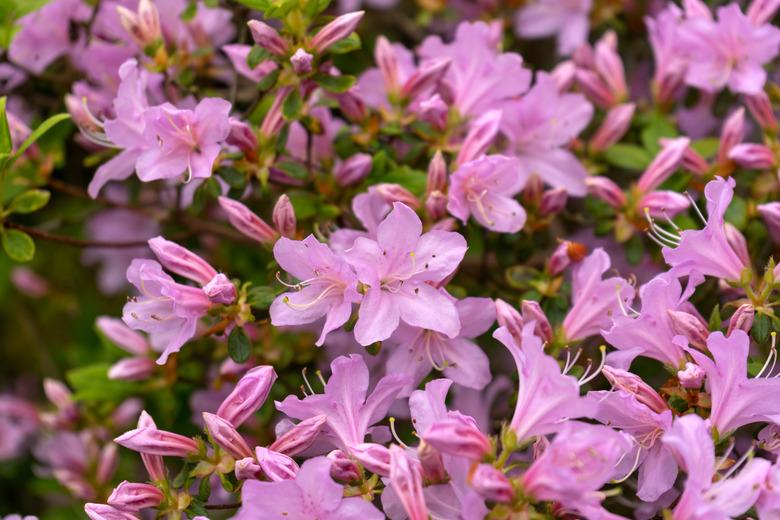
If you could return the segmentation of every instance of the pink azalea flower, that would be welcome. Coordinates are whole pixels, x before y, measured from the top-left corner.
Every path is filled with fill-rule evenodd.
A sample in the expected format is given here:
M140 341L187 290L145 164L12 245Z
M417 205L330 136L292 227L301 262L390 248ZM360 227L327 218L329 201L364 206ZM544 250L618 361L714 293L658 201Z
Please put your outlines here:
M323 317L326 317L317 345L322 345L328 333L342 326L350 318L353 304L360 301L360 296L356 290L357 277L342 257L338 256L325 244L318 241L312 234L300 242L283 237L274 244L274 256L280 267L298 279L299 283L291 286L295 291L282 294L275 299L270 308L271 321L274 326L301 325L314 322Z
M614 277L602 279L603 274L610 270L611 262L609 255L601 248L597 248L587 257L572 269L572 305L563 322L563 328L568 341L580 340L600 333L602 329L609 327L612 322L612 318L620 314L622 308L626 308L632 302L634 295L634 289L628 281L620 277Z
M329 442L343 450L349 451L350 447L363 443L373 424L383 419L388 410L403 388L409 384L409 378L403 374L393 374L386 376L379 381L371 393L367 395L369 383L369 374L367 366L360 355L351 355L347 357L339 357L331 363L332 374L325 387L324 393L309 395L302 399L291 395L281 402L276 402L277 409L294 419L304 420L319 415L327 416L326 430L330 436Z
M402 319L406 324L439 332L454 339L461 327L456 308L444 290L436 287L455 271L466 252L466 240L458 233L433 230L422 235L422 224L418 216L406 205L396 202L391 213L378 225L376 241L362 237L356 239L352 248L345 252L346 259L355 269L359 281L366 287L354 332L356 340L363 346L387 339L397 328Z
M717 21L701 16L689 17L682 26L679 34L680 44L686 50L689 60L685 81L690 85L711 92L716 92L728 85L732 92L746 94L757 94L762 90L766 79L766 73L762 66L777 56L780 49L780 29L770 24L755 24L743 13L736 2L717 9Z
M682 10L674 4L670 4L654 16L645 18L650 45L654 56L655 66L653 81L654 99L661 103L667 103L673 100L683 82L686 69L686 59L684 55L684 47L678 43L678 35L683 16Z
M338 229L330 235L330 245L336 252L341 253L351 248L356 238L361 237L376 239L378 227L392 209L392 204L387 201L385 197L380 194L376 186L370 186L367 192L356 195L351 202L352 212L366 231L347 228Z
M455 303L462 326L459 335L452 339L439 332L401 324L388 342L395 344L385 367L389 373L405 373L411 375L410 390L419 384L432 368L442 371L444 375L458 384L477 389L482 389L490 382L491 377L488 357L473 339L488 331L495 320L495 308L487 298L466 298Z
M510 149L519 160L521 168L528 174L537 175L548 185L565 188L571 196L584 196L586 192L585 181L587 173L584 167L566 147L588 124L593 114L593 107L582 94L561 93L552 77L539 71L534 87L519 101L512 102L505 107L502 128L510 142Z
M504 108L509 100L526 92L530 84L531 74L523 65L522 57L515 53L501 53L498 49L498 40L494 28L483 22L463 22L458 25L454 40L447 45L437 36L430 36L425 39L418 50L418 54L422 59L422 66L433 59L448 58L452 60L443 81L452 99L451 105L457 108L461 115L475 117L494 109Z
M491 154L462 165L451 176L447 208L450 213L465 223L471 215L483 226L493 231L508 233L517 233L525 225L526 215L525 210L514 198L523 188L529 174L521 169L521 163L517 158Z
M587 41L587 37L589 29L589 14L592 7L592 0L536 0L521 8L517 13L514 22L515 32L520 36L526 38L538 38L556 36L558 55L569 55Z

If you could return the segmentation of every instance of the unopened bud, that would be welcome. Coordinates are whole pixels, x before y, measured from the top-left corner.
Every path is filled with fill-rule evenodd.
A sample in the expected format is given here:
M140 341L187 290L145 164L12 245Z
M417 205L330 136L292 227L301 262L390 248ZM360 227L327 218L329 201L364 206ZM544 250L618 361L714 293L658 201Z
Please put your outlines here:
M228 305L233 303L236 299L237 295L237 291L235 285L223 273L219 273L203 286L203 291L209 298L212 303Z
M703 324L699 318L689 313L682 311L678 311L667 309L667 313L671 321L672 328L676 334L681 335L688 339L691 345L703 351L707 351L706 343L709 333L705 324Z
M439 130L444 130L447 126L447 121L449 109L446 103L444 102L439 94L435 94L427 99L420 102L420 114L423 120L429 123L435 128Z
M116 487L108 498L107 503L112 506L123 511L132 512L136 512L146 508L152 508L156 507L163 501L164 497L163 493L156 487L152 485L143 483L132 483L125 480Z
M124 447L144 454L164 456L185 457L197 453L198 449L197 443L190 438L174 433L154 428L138 428L129 431L114 439L115 442Z
M755 95L745 96L745 104L755 120L756 120L763 130L775 131L778 127L778 122L775 116L772 104L768 96L765 92L762 91ZM758 3L753 1L753 4Z
M247 123L231 117L229 121L230 125L230 131L226 139L226 143L236 147L242 151L248 158L252 158L256 157L258 145L258 141L253 129Z
M401 90L401 96L405 98L413 99L420 95L430 91L439 83L449 69L452 60L448 58L441 58L428 61L422 64L409 78L403 86Z
M446 468L444 466L443 460L440 452L434 448L428 443L421 439L417 448L417 455L421 465L423 475L426 480L430 482L442 482L446 480L447 476Z
M435 221L440 219L447 214L446 209L448 200L446 195L439 191L434 191L427 196L425 203L425 208L426 212L431 219Z
M87 503L84 507L84 511L91 520L140 520L139 517L127 512L122 511L106 504Z
M727 157L743 168L759 170L774 168L775 164L775 158L771 149L764 145L755 143L743 143L732 147Z
M523 320L526 324L534 320L535 324L534 333L545 342L551 341L553 336L553 330L546 315L537 301L529 300L523 300L521 303L521 309Z
M158 236L148 241L149 246L159 261L167 270L196 282L202 286L206 284L214 278L217 274L216 270L202 258L189 250L175 243Z
M104 446L99 455L95 476L96 482L101 485L105 484L111 480L118 466L118 449L116 444L110 443Z
M617 100L605 81L594 71L582 68L577 68L575 74L576 81L580 88L593 103L603 108L607 108L615 104Z
M642 193L648 193L654 190L668 178L671 174L675 172L680 165L686 150L690 143L690 139L683 137L661 141L662 148L645 171L640 176L637 186Z
M129 328L121 319L113 318L106 316L99 316L96 321L96 326L101 333L109 340L129 353L137 355L144 355L148 353L150 349L150 345L144 336L134 330Z
M436 191L442 192L446 189L447 179L447 164L441 151L437 151L434 155L429 164L427 172L426 189L426 194L430 194Z
M293 238L296 232L297 222L294 209L287 194L282 194L277 201L273 209L272 220L277 231L281 235L289 238Z
M331 477L340 482L352 482L358 480L360 476L360 471L355 462L342 451L340 450L334 450L327 454L327 458L331 461L332 464L330 472Z
M561 188L554 188L544 191L539 206L539 212L541 216L548 216L557 214L564 209L568 200L568 194L565 188L559 187Z
M64 383L50 378L45 378L43 384L44 392L48 400L55 405L58 409L63 410L67 409L73 405L72 393L71 392Z
M360 98L350 91L340 94L335 98L338 100L341 111L352 121L358 123L364 121L368 114L365 104Z
M122 359L111 366L108 372L108 378L112 380L137 381L143 380L149 378L153 373L157 365L151 358L143 357L132 357Z
M479 464L474 472L471 476L471 487L484 499L495 502L511 502L515 495L514 491L510 482L506 476L499 470L488 464Z
M705 374L704 370L694 363L687 362L684 370L677 371L677 376L680 383L684 388L697 389L701 387Z
M555 66L550 73L550 77L555 83L558 90L562 92L570 89L575 80L577 68L576 64L570 60L566 60Z
M780 2L776 0L753 0L750 4L746 12L747 18L757 27L769 22L774 16L780 6Z
M241 435L236 430L230 422L214 414L205 412L202 414L206 428L214 442L222 448L234 458L239 460L247 457L251 457L252 452Z
M602 373L605 377L616 389L624 391L633 395L639 401L655 412L660 413L668 409L668 406L661 396L638 376L630 372L605 365L602 369Z
M347 186L355 184L359 182L363 179L370 173L372 166L372 159L370 155L363 153L358 153L339 163L338 163L333 172L336 181L342 186Z
M739 306L730 319L727 331L727 336L730 336L733 331L738 329L747 333L751 331L755 316L755 310L752 304L746 303Z
M609 178L600 176L595 176L586 178L586 185L589 194L603 201L612 207L616 209L623 207L626 203L626 198L622 189Z
M234 472L237 479L241 481L246 480L259 480L263 475L262 469L253 456L235 461Z
M477 118L470 126L469 130L462 144L456 160L456 165L461 166L473 160L477 159L487 151L499 131L502 114L502 110L492 110Z
M646 208L651 218L660 218L667 217L671 218L688 209L690 205L690 199L676 191L653 191L642 196L637 203L637 210L643 215Z
M258 409L265 401L277 376L272 366L258 366L247 372L238 382L233 390L218 408L217 415L231 423L234 427L238 427Z
M321 53L337 42L347 37L354 31L364 14L363 10L341 15L323 27L314 37L311 42L313 49Z
M522 316L516 309L506 302L500 299L495 300L496 315L499 326L506 327L510 334L514 337L516 341L521 342L523 325L524 325Z
M282 55L286 53L288 48L287 42L283 40L277 31L267 24L258 20L252 20L247 23L255 42L269 52L276 55Z
M633 102L612 107L603 122L596 132L590 142L590 147L592 151L599 152L603 151L619 141L623 137L630 127L635 109Z
M286 480L294 479L299 470L299 466L293 459L288 456L268 449L263 447L257 447L255 451L257 461L266 477L275 482Z
M780 242L780 202L771 202L757 206L758 211L763 219L768 230L772 238L775 242Z
M241 233L261 243L274 243L279 236L270 226L243 204L227 197L220 196L218 199L220 206L225 212L231 224Z
M381 183L374 186L377 194L379 194L388 204L392 204L395 202L400 202L408 206L413 209L419 209L419 202L416 196L399 184L389 183Z
M312 66L313 56L309 53L300 48L291 56L290 60L293 70L297 74L305 74L311 72Z
M375 42L374 55L375 61L384 81L384 84L388 92L397 92L399 88L398 65L396 54L392 45L386 37L380 35Z
M317 415L301 421L292 428L283 434L279 436L276 440L269 448L280 453L290 456L294 456L299 454L308 448L316 439L326 422L327 418L325 415Z
M744 137L744 108L740 107L727 118L722 129L717 158L718 163L722 165L728 161L731 150L740 143L741 143Z

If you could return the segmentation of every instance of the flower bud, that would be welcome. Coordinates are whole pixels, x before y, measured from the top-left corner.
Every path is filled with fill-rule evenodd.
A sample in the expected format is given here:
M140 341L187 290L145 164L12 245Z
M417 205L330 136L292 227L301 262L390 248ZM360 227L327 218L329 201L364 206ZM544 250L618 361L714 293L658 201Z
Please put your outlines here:
M496 315L498 323L500 327L506 327L512 336L519 342L521 342L523 325L523 318L519 312L516 309L506 302L500 299L495 300Z
M430 162L428 167L426 185L426 194L430 194L436 191L442 192L446 189L447 181L447 165L443 155L440 150L437 150Z
M247 24L255 42L269 52L276 55L283 55L287 52L288 46L287 42L282 38L276 30L267 24L258 20L251 20Z
M640 177L637 186L642 193L647 193L653 191L661 184L678 168L681 163L686 150L690 143L690 139L683 137L661 141L663 147Z
M92 503L87 503L84 507L84 511L91 520L140 520L139 517L129 513L121 511L109 505Z
M157 365L151 358L143 357L131 357L120 360L110 367L108 374L108 378L112 380L137 381L143 380L149 378L153 373Z
M165 480L165 469L162 457L155 455L141 453L141 459L151 479L156 482ZM138 428L151 428L156 429L156 425L153 419L146 411L142 411L137 424Z
M128 398L118 405L113 411L110 416L111 422L116 425L123 426L131 424L134 418L137 417L143 406L143 400L136 398Z
M553 252L546 264L546 268L549 274L553 276L556 276L563 272L571 263L571 259L568 252L569 243L566 241L562 241Z
M196 282L202 286L208 283L217 273L215 269L203 259L199 256L185 248L160 236L148 240L148 244L159 261L167 270Z
M426 212L431 219L435 221L440 219L447 214L446 209L448 200L446 195L439 191L434 191L427 196L425 203L425 208Z
M449 109L446 103L444 102L439 94L435 94L427 99L420 102L420 114L423 120L429 123L435 128L439 130L444 130L447 126L447 120Z
M724 124L721 132L721 136L717 158L718 163L722 165L728 161L731 150L743 140L744 136L744 108L740 107L729 116Z
M440 58L424 62L409 78L403 86L401 90L401 96L404 98L413 99L422 94L434 88L441 80L449 69L452 60L449 58Z
M774 113L771 101L766 93L762 91L754 95L745 96L745 104L755 120L756 120L763 130L775 131L778 127L778 123ZM759 2L752 2L754 4Z
M620 101L628 96L628 91L626 83L624 67L621 59L617 51L617 37L614 31L609 30L597 43L594 50L594 65L596 70L605 82L612 94L612 98L616 101Z
M668 409L668 406L661 396L638 376L630 372L605 365L602 369L603 374L613 387L631 394L639 401L655 412L660 413Z
M163 493L156 487L152 485L143 483L132 483L125 480L114 489L107 501L108 505L112 506L120 510L128 512L136 512L142 509L156 507L163 501L164 497Z
M331 472L330 470L331 477L340 482L350 482L358 480L360 476L360 471L354 461L350 458L341 450L334 450L327 454L327 458L332 461Z
M279 481L294 479L299 469L298 465L293 459L288 456L268 449L263 447L256 447L255 452L257 461L262 470L264 475L272 481L278 482Z
M545 342L551 341L553 336L553 330L546 315L537 301L529 300L523 300L521 303L521 309L523 320L526 323L533 321L536 323L534 330L534 333Z
M26 267L14 267L11 272L10 277L11 282L17 290L23 294L32 298L42 298L49 293L49 285L45 278L37 274L32 270Z
M709 170L709 165L705 158L700 155L699 153L689 146L685 150L681 164L684 169L700 176L706 174Z
M481 460L484 455L490 451L491 447L489 439L480 431L473 418L463 415L458 412L449 412L447 417L431 424L423 435L423 439L439 451L446 454L455 455L477 461Z
M137 44L143 47L155 42L162 37L159 15L157 8L151 0L139 0L137 12L134 12L120 5L116 6L117 11L120 23Z
M724 228L726 240L740 260L743 265L750 265L750 257L746 240L743 234L734 226L726 221Z
M243 204L227 197L221 196L217 198L220 206L225 212L231 224L241 233L261 243L274 243L279 235L266 223Z
M294 456L299 454L307 449L314 442L328 419L325 415L318 415L305 419L283 434L279 436L273 444L269 447L270 449L289 456Z
M544 191L539 207L539 212L541 216L548 216L557 214L564 209L568 200L568 195L565 188L559 187L561 188L554 188Z
M164 456L185 457L197 453L198 449L197 442L190 438L174 433L154 428L138 428L129 431L114 439L115 442L124 447L144 454Z
M771 202L764 204L758 205L757 209L763 219L768 230L772 238L775 242L780 242L780 202Z
M113 343L120 347L129 353L137 355L144 355L148 353L150 349L150 345L144 336L134 330L129 328L121 319L113 318L106 316L99 316L96 321L96 326L103 335Z
M312 66L313 56L301 48L300 48L291 56L290 60L293 70L297 74L305 74L311 72Z
M576 68L575 77L578 85L588 98L595 104L603 108L607 108L615 104L617 101L606 82L595 72L584 68Z
M753 143L743 143L735 146L729 152L728 157L741 167L749 169L761 170L775 167L775 159L772 150L765 145Z
M390 451L382 445L371 443L362 443L350 448L351 454L369 471L384 477L390 476Z
M258 143L257 138L252 127L246 123L235 118L231 117L229 121L230 127L230 131L226 139L226 143L238 148L249 158L255 158L257 153Z
M471 486L481 497L487 500L495 502L511 502L515 494L511 484L505 475L499 470L488 464L479 464L474 472L471 476Z
M234 467L234 472L237 479L241 481L246 480L259 480L263 475L262 469L256 461L254 457L248 457L236 461Z
M753 0L750 4L746 12L748 19L756 26L760 26L772 20L772 19L780 6L780 2L776 0Z
M388 92L397 92L399 88L398 65L395 51L392 45L386 37L379 35L376 40L374 52L375 61L382 76L385 87Z
M446 480L447 476L446 468L444 466L443 460L440 452L434 448L428 443L421 439L417 448L417 455L421 466L423 477L430 482L442 482Z
M207 284L203 286L203 291L209 298L212 303L229 305L233 303L237 296L236 286L222 273L217 273Z
M590 142L590 149L596 152L600 152L605 150L620 140L629 129L636 106L632 103L628 103L615 106L609 110L605 119L594 135Z
M492 110L477 118L470 126L469 130L462 144L456 160L456 165L461 166L483 155L491 145L499 130L502 116L502 110Z
M567 60L560 63L550 72L550 76L555 83L559 91L563 92L570 89L575 80L577 68L574 62L570 60Z
M59 381L48 378L47 377L43 382L43 386L44 392L48 400L60 410L66 410L74 405L71 392L66 385Z
M686 362L685 369L677 372L677 376L681 384L684 388L697 389L701 387L705 374L704 370L694 363Z
M234 389L221 404L217 412L218 416L226 420L237 428L264 403L277 376L272 366L259 366L250 370L239 380Z
M101 485L110 481L116 471L118 463L118 449L116 444L110 443L104 446L99 455L95 476L96 482Z
M638 202L636 209L643 215L646 208L652 218L660 218L667 216L671 218L688 209L690 205L690 200L685 196L677 192L669 191L653 191L642 196Z
M314 37L311 42L312 48L320 54L337 42L347 37L354 31L364 14L364 11L357 11L339 16L335 19L323 27Z
M616 209L623 207L626 203L626 198L621 188L609 178L600 176L595 176L586 178L586 185L589 194L605 202L612 207Z
M682 311L675 311L667 308L667 313L671 321L672 328L676 334L681 335L688 339L691 345L703 351L707 351L706 342L709 332L706 327L699 318L689 313Z
M423 491L422 473L419 462L409 458L402 447L391 445L390 450L391 459L390 464L390 482L410 520L427 520L429 516Z
M92 484L79 472L63 468L56 468L51 471L54 478L75 497L82 500L92 500L96 498L97 494Z
M363 153L358 153L337 164L333 173L336 180L341 186L347 186L355 184L364 178L370 173L372 166L372 159L370 155Z
M234 458L238 460L252 456L252 452L243 438L229 422L222 418L214 414L203 412L202 416L207 430L214 442L222 448Z
M363 122L367 116L367 110L364 102L353 93L349 91L336 96L341 110L352 122Z
M287 194L282 194L277 201L273 209L272 220L277 231L281 235L292 239L295 235L297 224L294 209Z
M277 135L281 130L285 122L282 110L283 103L292 89L292 87L284 87L279 89L273 101L266 114L260 127L260 133L267 138Z
M379 194L388 204L392 204L395 202L400 202L408 206L413 209L419 209L419 202L416 196L402 186L394 183L381 183L374 186L377 194Z

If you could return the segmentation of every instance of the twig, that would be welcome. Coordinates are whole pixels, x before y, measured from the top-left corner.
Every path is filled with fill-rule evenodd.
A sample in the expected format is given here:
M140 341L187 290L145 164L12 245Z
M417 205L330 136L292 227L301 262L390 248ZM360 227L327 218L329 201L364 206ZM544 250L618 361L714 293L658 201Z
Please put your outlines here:
M8 221L6 221L1 224L7 228L19 230L24 232L33 237L43 240L60 243L67 245L78 247L124 248L142 247L147 245L147 240L133 241L109 241L89 240L81 239L64 235L55 234Z
M240 503L231 503L229 504L205 504L204 507L205 509L214 510L223 510L236 509L242 506Z

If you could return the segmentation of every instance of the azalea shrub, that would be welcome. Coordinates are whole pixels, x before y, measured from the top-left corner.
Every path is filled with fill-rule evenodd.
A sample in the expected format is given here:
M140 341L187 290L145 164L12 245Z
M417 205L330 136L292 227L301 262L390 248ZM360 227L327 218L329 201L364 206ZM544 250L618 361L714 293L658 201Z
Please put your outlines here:
M780 519L780 371L776 339L780 324L780 136L779 1L403 0L5 0L0 3L0 453L0 519L418 520L671 519Z

